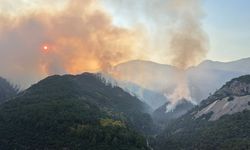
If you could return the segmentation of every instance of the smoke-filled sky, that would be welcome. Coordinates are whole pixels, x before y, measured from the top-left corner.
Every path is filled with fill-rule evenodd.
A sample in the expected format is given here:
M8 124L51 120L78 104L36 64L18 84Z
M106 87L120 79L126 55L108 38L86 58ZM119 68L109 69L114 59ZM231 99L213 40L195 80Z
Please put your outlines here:
M250 57L250 11L249 7L250 5L250 1L246 0L204 0L202 3L203 13L204 11L204 17L202 18L203 28L207 34L209 38L209 51L207 55L207 59L222 61L230 61L246 57ZM111 7L110 9L115 12L112 14L119 14L115 16L115 22L119 24L128 24L128 19L123 19L124 17L130 18L130 16L125 15L119 15L125 13L118 9L115 10ZM141 19L146 22L152 22L146 18L142 17ZM132 3L131 7L140 8L140 5L135 7Z
M87 71L109 70L111 66L133 59L145 59L163 63L172 64L182 69L195 65L204 59L212 59L226 61L250 56L249 45L250 36L249 38L250 14L248 8L249 2L245 0L233 1L235 0L222 0L220 1L212 0L140 0L136 1L132 0L56 0L52 1L48 0L0 0L0 76L6 77L16 83L20 83L25 87L31 83L51 74L76 73Z

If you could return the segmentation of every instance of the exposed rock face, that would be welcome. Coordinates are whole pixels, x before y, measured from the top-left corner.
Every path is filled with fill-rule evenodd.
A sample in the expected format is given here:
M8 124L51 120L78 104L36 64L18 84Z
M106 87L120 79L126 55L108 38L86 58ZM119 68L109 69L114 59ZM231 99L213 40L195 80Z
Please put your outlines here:
M200 109L196 112L194 114L194 118L198 118L204 115L212 113L209 120L212 121L217 120L221 117L225 115L228 115L232 114L246 110L250 110L250 75L245 75L247 76L242 76L239 78L234 79L229 82L228 82L219 90L217 92L202 103Z
M222 100L222 99L227 97L238 96L238 97L243 96L250 95L250 75L246 75L238 78L236 78L232 80L231 81L226 83L221 89L217 90L214 94L210 96L200 104L201 108L203 108L209 105L215 101L218 100Z
M225 115L229 115L246 110L250 110L250 104L249 106L250 100L250 95L246 95L248 96L232 97L226 97L221 100L217 100L213 102L213 103L202 109L202 110L195 114L195 118L198 118L206 114L212 113L212 114L209 119L209 121L214 121Z
M228 150L245 149L249 149L250 143L250 94L249 90L250 82L250 75L246 75L232 80L228 82L221 88L207 99L202 102L201 104L194 108L178 119L167 125L165 131L156 137L157 144L156 142L154 149L157 150L175 149L180 150L180 149L191 150L195 149L208 150Z

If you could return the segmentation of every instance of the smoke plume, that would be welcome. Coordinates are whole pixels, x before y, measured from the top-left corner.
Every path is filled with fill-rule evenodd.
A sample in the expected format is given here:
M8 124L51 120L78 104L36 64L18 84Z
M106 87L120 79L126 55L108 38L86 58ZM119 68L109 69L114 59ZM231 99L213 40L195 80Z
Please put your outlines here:
M147 47L147 49L150 54L147 58L149 60L173 65L181 69L187 69L188 67L196 65L202 61L206 56L208 49L208 39L205 33L202 28L202 18L204 17L204 13L202 8L202 4L203 0L145 0L141 1L127 0L105 0L106 4L114 6L109 11L119 17L114 18L118 24L124 25L124 21L119 18L122 18L126 20L126 25L134 25L143 24L147 31L146 34L148 41L148 43L144 43Z
M206 54L208 50L207 45L207 39L205 34L202 28L201 18L203 15L201 7L201 0L174 0L169 2L169 9L171 13L171 18L173 21L174 25L172 28L172 32L170 36L170 50L173 55L172 63L176 66L181 69L186 69L191 66L195 65L205 58Z
M178 75L174 77L170 77L166 76L166 78L170 78L176 81L175 89L172 94L166 94L168 99L172 102L172 106L169 108L173 108L181 99L185 99L190 101L193 103L188 86L186 78L185 70L192 66L196 65L202 61L206 56L208 49L208 40L206 35L202 28L202 23L201 21L204 15L202 8L202 4L203 0L146 0L142 1L124 0L106 0L117 7L112 11L123 17L129 16L128 20L130 20L130 24L136 23L137 24L147 24L146 28L150 31L148 35L149 43L147 43L148 48L154 50L154 52L149 59L153 60L155 55L157 56L157 60L161 60L161 62L168 63L173 65L178 68ZM130 6L129 12L121 6L125 5Z
M173 110L177 104L179 100L185 99L190 101L190 102L194 103L191 98L186 77L184 70L191 66L195 65L205 58L207 51L207 40L205 34L202 29L201 22L202 13L201 4L201 0L175 0L169 2L169 9L173 17L172 18L174 24L172 32L170 38L170 50L173 55L172 64L180 69L178 79L179 77L179 81L175 90L172 95L170 95L171 104L167 107L167 111Z
M26 87L31 83L51 74L62 74L69 73L73 74L88 71L92 72L102 70L108 70L113 65L130 59L135 58L135 52L141 48L139 47L141 32L131 29L114 26L112 23L112 18L100 5L97 0L70 0L64 7L59 10L51 11L47 9L30 10L25 12L20 11L20 15L12 15L2 12L0 16L0 66L0 76L3 76Z

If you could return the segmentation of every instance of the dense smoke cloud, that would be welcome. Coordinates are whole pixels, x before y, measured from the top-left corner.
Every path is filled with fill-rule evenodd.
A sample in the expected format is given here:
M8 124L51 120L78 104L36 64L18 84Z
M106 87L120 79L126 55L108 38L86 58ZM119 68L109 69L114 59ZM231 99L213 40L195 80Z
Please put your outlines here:
M185 99L194 103L191 97L186 77L185 70L192 66L196 65L202 61L206 56L208 49L208 40L206 35L202 28L202 23L201 21L204 15L202 8L202 4L203 0L146 0L142 1L124 0L107 0L110 6L113 4L115 8L110 12L117 13L120 17L124 17L131 22L126 24L145 24L150 34L148 34L149 43L147 48L154 50L154 52L151 56L157 55L157 59L162 61L160 62L170 63L179 69L176 76L166 76L166 78L171 78L171 80L175 81L175 89L171 95L167 90L165 96L173 103L168 109L173 109L180 99ZM117 24L125 24L117 18ZM142 77L142 79L147 79L147 77ZM130 8L129 11L125 8ZM145 85L142 82L141 85ZM123 7L128 6L130 7Z
M203 16L201 4L201 0L174 0L169 2L169 9L171 13L171 18L173 22L174 26L172 28L172 32L170 36L170 50L173 55L173 59L172 61L174 65L181 69L186 69L191 66L195 65L205 58L208 50L207 45L208 41L204 32L202 29L201 18Z
M187 69L188 67L196 65L202 61L206 56L208 49L208 39L205 33L202 28L202 18L204 17L204 13L202 8L202 4L203 0L144 0L140 1L128 0L105 0L105 5L112 6L110 12L116 15L115 22L116 23L122 26L129 26L134 25L143 24L147 30L147 38L149 42L144 44L147 44L147 49L152 51L150 56L148 59L157 61L163 63L171 64L181 69Z
M13 81L13 82L21 84L25 87L31 83L51 74L77 73L81 73L85 71L92 71L107 70L114 64L134 58L136 50L140 49L139 45L140 35L139 31L115 26L112 23L112 19L101 7L96 0L71 0L60 10L54 12L44 9L33 11L28 11L21 15L13 16L2 13L0 17L0 61L0 76L3 76ZM46 45L46 49L42 48Z

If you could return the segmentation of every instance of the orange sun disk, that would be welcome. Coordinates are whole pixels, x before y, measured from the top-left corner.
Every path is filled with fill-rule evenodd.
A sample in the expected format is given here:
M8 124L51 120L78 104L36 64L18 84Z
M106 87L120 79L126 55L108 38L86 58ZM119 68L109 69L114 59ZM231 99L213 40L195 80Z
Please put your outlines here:
M48 46L43 46L44 51L45 50L48 50Z
M42 47L42 51L46 53L48 52L49 48L47 45L45 45Z

